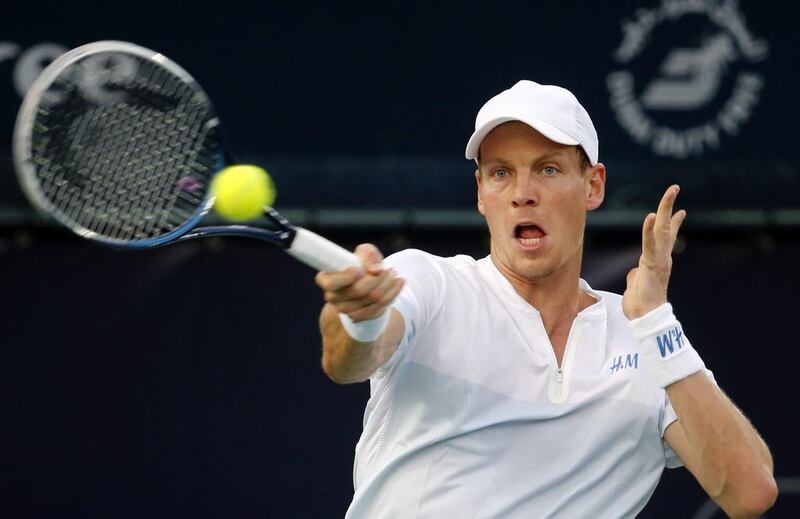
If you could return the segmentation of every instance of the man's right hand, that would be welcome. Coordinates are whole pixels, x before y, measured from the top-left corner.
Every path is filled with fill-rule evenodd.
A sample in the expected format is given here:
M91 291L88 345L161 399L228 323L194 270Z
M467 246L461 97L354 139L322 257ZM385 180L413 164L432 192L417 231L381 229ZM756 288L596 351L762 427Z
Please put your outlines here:
M319 272L314 280L323 291L325 301L335 307L339 312L347 315L355 322L378 318L384 313L391 302L399 293L403 285L403 279L398 277L392 269L383 269L382 265L383 255L373 244L361 244L356 247L354 253L362 261L363 270L352 267L340 272Z
M322 368L332 381L339 383L349 383L367 380L378 368L391 358L403 336L405 324L399 311L389 310L389 305L402 289L404 282L393 270L382 268L383 256L373 244L361 244L353 251L362 260L363 270L352 267L340 272L319 272L314 280L323 291L326 303L320 315L320 327L322 338ZM342 325L338 314L346 314L355 323L380 318L386 311L391 311L388 323L380 337L370 342L361 342L352 338Z

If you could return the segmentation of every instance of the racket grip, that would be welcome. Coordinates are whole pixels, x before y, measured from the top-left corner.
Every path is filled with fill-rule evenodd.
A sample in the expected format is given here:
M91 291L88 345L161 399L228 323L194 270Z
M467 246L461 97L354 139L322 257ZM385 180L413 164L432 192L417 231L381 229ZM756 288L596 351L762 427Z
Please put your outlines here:
M336 272L351 267L363 268L361 260L351 252L313 232L300 227L295 227L296 234L287 252L298 260L319 271L329 271Z

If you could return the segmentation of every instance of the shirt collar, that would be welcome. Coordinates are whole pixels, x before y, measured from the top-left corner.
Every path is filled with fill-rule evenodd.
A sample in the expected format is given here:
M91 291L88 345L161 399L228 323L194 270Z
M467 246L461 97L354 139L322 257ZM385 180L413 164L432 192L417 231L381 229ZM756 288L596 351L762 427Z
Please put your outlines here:
M539 314L538 310L525 300L515 289L509 280L499 271L489 255L477 261L482 274L490 283L492 287L497 289L509 306L525 312ZM594 319L597 318L605 318L606 314L605 301L604 297L600 294L593 290L585 280L581 278L579 281L579 287L581 291L589 295L597 301L577 314L580 316Z

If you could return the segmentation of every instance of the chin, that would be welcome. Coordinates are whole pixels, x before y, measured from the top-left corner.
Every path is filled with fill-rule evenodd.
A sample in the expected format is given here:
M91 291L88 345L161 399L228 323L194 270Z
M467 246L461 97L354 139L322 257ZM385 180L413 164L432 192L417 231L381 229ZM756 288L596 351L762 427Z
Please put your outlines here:
M552 263L544 261L544 258L531 259L525 258L524 260L513 262L513 269L515 274L526 281L533 282L539 281L553 274L557 269Z

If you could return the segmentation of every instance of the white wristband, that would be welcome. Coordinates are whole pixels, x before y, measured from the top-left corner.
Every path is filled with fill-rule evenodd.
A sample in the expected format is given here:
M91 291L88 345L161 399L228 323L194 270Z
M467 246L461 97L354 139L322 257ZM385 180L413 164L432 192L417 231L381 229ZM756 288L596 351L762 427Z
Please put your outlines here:
M343 313L338 314L340 321L343 327L349 336L355 340L361 342L372 342L380 337L388 325L391 313L391 308L387 308L385 312L377 318L363 321L355 322L347 315Z
M672 307L669 303L665 303L644 316L630 321L629 326L633 336L641 345L643 356L657 384L663 388L688 376L705 369L705 365L684 334L681 325L674 315Z

